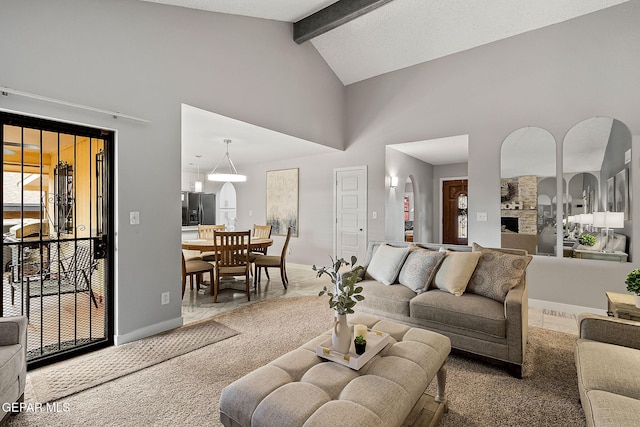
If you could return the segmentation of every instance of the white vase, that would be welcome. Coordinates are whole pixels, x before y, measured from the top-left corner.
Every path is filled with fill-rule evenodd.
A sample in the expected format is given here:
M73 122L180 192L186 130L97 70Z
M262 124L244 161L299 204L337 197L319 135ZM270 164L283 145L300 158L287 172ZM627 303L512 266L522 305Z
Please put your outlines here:
M640 308L640 295L635 295L634 298L635 302L635 306L638 308Z
M335 351L345 354L348 353L351 345L351 331L347 323L347 314L337 314L335 320L334 326L332 334L332 346Z

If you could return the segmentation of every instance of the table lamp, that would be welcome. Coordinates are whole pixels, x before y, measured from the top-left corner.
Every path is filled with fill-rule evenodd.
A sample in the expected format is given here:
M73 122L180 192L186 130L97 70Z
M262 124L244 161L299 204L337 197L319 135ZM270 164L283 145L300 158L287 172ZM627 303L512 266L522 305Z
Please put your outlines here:
M581 214L576 216L579 224L581 225L581 232L589 231L588 227L584 227L587 226L593 225L594 221L594 215L592 214Z
M618 228L624 228L624 212L606 212L598 212L594 213L594 219L593 223L595 227L599 227L601 230L601 237L605 242L605 244L603 252L609 253L613 253L614 234L613 229Z

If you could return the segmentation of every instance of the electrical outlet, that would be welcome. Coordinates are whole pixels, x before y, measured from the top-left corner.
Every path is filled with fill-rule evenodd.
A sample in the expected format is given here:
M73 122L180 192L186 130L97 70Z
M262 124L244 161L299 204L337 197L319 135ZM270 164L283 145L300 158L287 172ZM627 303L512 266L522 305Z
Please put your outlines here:
M165 292L161 294L161 305L164 305L169 304L170 300L170 292Z
M287 254L291 255L290 254L292 253L292 249L290 248L288 248Z

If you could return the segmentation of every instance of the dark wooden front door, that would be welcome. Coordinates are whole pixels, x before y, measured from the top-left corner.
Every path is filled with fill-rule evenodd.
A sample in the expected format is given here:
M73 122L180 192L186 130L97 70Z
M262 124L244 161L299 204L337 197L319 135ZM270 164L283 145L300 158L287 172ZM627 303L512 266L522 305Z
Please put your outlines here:
M453 244L468 245L467 218L468 180L450 180L443 183L443 244Z

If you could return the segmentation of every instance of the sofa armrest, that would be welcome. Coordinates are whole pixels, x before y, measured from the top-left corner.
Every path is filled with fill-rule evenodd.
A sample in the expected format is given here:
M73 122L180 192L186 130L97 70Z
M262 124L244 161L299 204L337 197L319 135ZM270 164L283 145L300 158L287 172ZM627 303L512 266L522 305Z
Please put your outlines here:
M609 317L587 313L583 313L578 318L580 338L593 340L611 344L640 349L640 323L634 321Z
M21 344L26 350L27 344L27 332L28 318L25 316L13 316L9 317L4 317L0 318L0 346L4 346L17 344Z
M528 289L526 276L519 285L509 291L505 299L504 306L507 325L508 357L511 362L522 364L524 356L528 334Z

